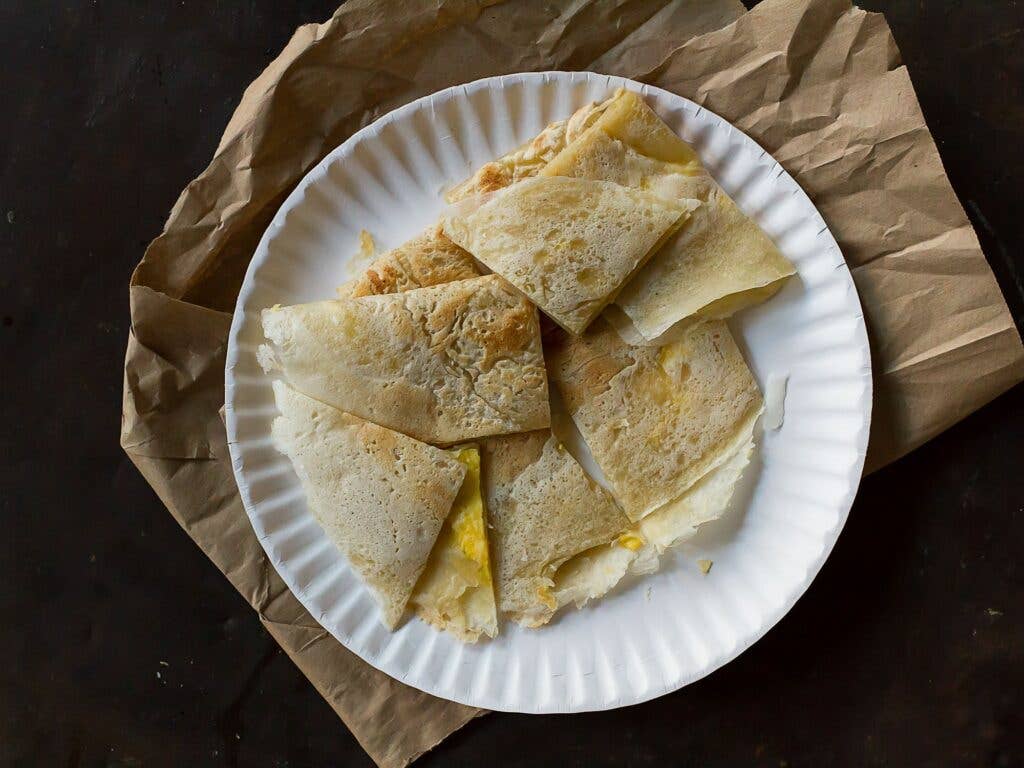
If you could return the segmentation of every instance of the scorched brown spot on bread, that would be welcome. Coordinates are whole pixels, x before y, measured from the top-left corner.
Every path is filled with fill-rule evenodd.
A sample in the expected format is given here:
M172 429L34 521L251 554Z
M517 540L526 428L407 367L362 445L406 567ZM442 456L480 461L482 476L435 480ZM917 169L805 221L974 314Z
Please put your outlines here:
M356 298L365 296L395 293L479 276L480 272L470 254L455 244L442 233L440 225L436 225L398 247L386 252L373 261L362 276L339 288L339 296Z
M493 161L483 165L478 174L476 184L477 184L476 193L486 193L495 191L503 188L509 185L513 182L513 173L512 169L501 165Z

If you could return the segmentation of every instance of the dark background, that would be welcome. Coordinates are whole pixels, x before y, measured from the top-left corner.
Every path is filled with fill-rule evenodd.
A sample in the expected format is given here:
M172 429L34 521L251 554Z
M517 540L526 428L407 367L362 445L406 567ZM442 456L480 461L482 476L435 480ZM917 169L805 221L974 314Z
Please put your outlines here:
M0 600L0 765L243 766L371 765L355 740L261 627L251 609L173 521L118 447L123 352L128 330L127 279L182 188L205 166L242 91L282 47L297 24L329 17L336 0L75 0L0 0ZM699 683L647 704L613 712L561 717L490 715L471 724L422 761L422 765L932 766L1024 766L1024 530L1024 388L1018 387L907 458L865 479L844 534L820 575L791 613L749 652ZM1024 4L979 0L865 0L865 8L886 11L952 180L977 230L1019 324L1024 320L1024 214L1021 191L1024 151Z

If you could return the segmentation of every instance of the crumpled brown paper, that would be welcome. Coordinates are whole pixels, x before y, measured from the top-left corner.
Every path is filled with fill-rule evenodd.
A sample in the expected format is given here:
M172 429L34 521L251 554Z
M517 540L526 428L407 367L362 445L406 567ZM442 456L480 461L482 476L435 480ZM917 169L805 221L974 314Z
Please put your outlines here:
M918 104L910 78L883 16L851 7L849 0L768 0L729 27L688 42L639 78L698 101L737 125L769 151L796 178L821 211L852 270L867 321L872 348L875 393L867 472L904 455L1024 378L1024 350L1010 314L972 228L950 184Z
M185 190L131 280L132 329L126 358L122 445L179 522L260 614L263 623L381 766L403 766L479 713L403 686L357 659L314 622L269 566L237 495L218 410L222 404L224 355L231 310L254 247L280 202L307 170L351 133L397 105L450 85L500 73L546 69L589 69L643 80L692 98L740 126L780 160L814 199L839 242L856 278L873 346L876 397L869 461L874 468L907 452L1024 378L1024 350L979 245L947 179L884 18L852 8L847 0L766 0L744 16L738 0L581 0L496 3L448 0L382 3L350 1L327 23L300 28L282 53L247 90L209 167Z
M224 359L231 311L245 270L266 224L295 183L323 156L350 135L392 108L450 85L492 75L525 70L591 68L599 56L614 70L617 59L632 62L626 72L655 65L690 36L721 27L744 12L739 0L579 0L575 2L363 2L351 0L324 24L301 27L280 55L246 91L208 168L184 191L171 212L163 233L151 244L132 279L130 290L132 325L126 360L121 443L125 450L184 529L256 609L264 625L335 710L379 766L404 766L480 712L423 694L370 667L337 643L300 605L270 565L251 528L236 489L219 410L223 403Z

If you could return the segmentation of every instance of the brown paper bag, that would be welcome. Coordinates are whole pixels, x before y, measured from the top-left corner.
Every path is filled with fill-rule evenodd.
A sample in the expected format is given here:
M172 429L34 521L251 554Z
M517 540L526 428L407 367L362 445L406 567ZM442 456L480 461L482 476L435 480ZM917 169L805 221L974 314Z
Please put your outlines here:
M126 361L122 445L178 521L257 610L266 626L381 766L403 766L479 712L411 690L356 659L312 620L268 564L244 513L234 483L218 412L223 400L223 365L230 310L255 245L280 202L306 171L347 136L395 106L446 86L493 74L550 68L589 69L644 80L694 99L740 126L780 160L818 204L854 271L873 345L876 395L869 463L872 468L907 452L1024 378L1024 352L1000 293L947 178L884 18L852 8L847 0L768 0L720 31L743 11L735 0L474 3L464 2L369 3L350 1L328 23L300 28L279 58L248 88L208 169L186 189L131 280L132 329Z
M900 457L1024 379L1024 352L1017 330L971 226L949 182L924 119L909 76L883 16L851 7L849 0L767 0L731 26L686 43L640 78L699 102L737 125L769 151L799 182L821 211L851 268L863 307L872 347L875 398L866 472Z
M269 564L251 528L236 489L219 411L223 403L224 358L231 311L245 270L262 232L287 193L316 162L350 135L392 108L447 86L485 76L525 70L592 68L598 56L613 70L619 57L637 71L655 65L689 36L721 27L744 12L738 0L631 0L559 2L353 2L342 7L329 22L300 28L282 53L246 91L208 168L181 194L160 237L151 244L132 279L130 290L132 325L126 364L121 444L176 519L261 616L264 625L318 689L379 766L404 766L480 712L412 690L359 660L324 631L300 605Z

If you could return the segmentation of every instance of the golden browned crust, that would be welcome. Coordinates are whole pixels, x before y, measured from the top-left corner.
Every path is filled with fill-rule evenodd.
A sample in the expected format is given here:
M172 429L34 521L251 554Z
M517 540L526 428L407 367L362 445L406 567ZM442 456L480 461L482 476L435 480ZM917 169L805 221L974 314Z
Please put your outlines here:
M444 235L439 225L435 225L402 245L383 254L373 261L362 276L351 283L347 295L354 298L395 293L476 277L480 273L471 255Z
M496 191L510 185L513 181L513 173L511 168L503 166L496 162L492 161L481 167L476 177L476 193L486 193Z

